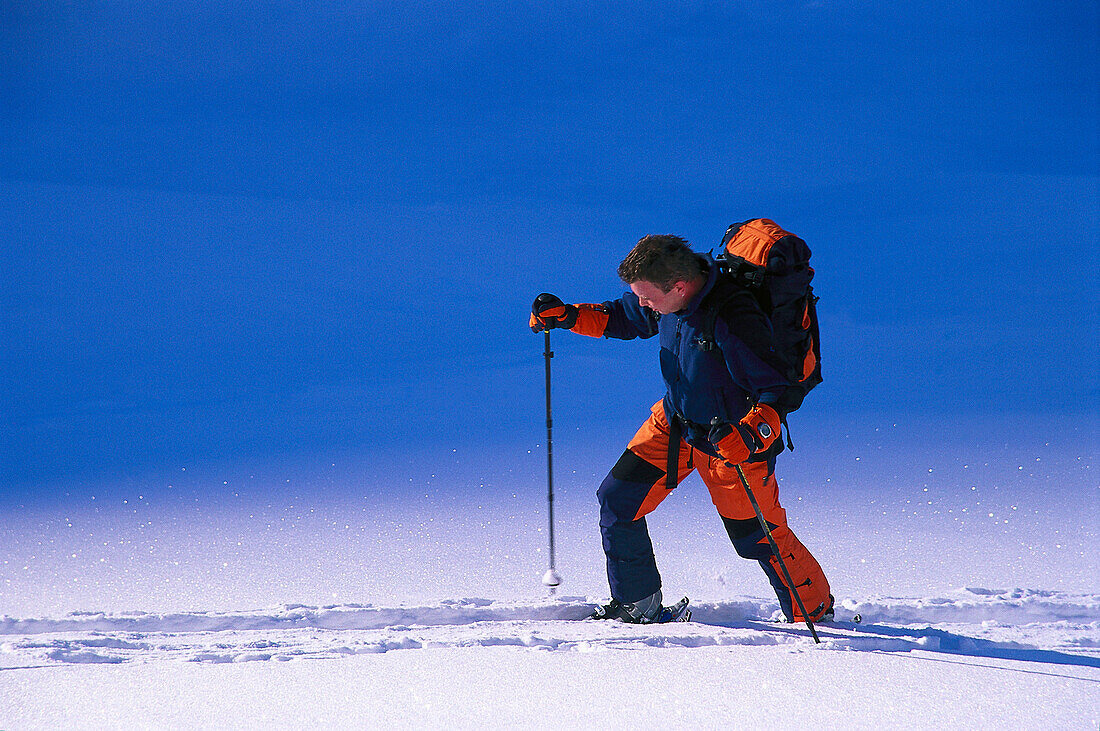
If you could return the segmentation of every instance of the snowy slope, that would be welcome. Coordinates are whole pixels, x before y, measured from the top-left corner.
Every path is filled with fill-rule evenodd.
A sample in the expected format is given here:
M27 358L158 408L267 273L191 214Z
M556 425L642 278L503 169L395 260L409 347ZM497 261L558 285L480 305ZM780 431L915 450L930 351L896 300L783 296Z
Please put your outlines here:
M608 456L577 457L566 440L556 513L561 596L548 598L538 580L545 568L545 509L539 453L459 454L400 492L382 492L376 465L317 475L316 466L251 471L191 470L190 482L84 486L63 499L10 507L0 525L0 728L287 728L392 724L416 728L768 727L789 724L866 728L1095 729L1100 721L1100 588L1097 558L1098 505L1089 435L1068 433L1065 444L1031 444L988 425L988 441L949 451L899 438L835 435L826 454L804 446L779 474L790 521L824 565L840 604L837 622L818 627L822 643L814 646L804 626L771 623L777 604L757 566L736 557L698 479L688 479L649 520L669 602L687 592L694 602L693 622L649 627L577 621L606 596L592 494Z
M506 645L564 651L600 648L749 645L806 646L809 635L804 626L768 621L779 605L755 599L695 603L692 622L643 627L611 622L582 621L594 606L582 598L565 598L538 603L464 599L427 606L285 606L271 611L104 614L82 612L54 619L0 619L5 668L54 662L88 663L157 662L169 660L224 662L326 658L394 650ZM1060 593L966 589L947 597L916 600L892 598L845 602L836 621L818 627L824 649L899 652L921 650L967 656L1032 661L1100 669L1100 595L1065 595Z
M317 723L475 726L485 724L579 727L621 722L626 726L736 723L747 716L777 722L825 722L857 727L954 727L1095 728L1100 707L1100 595L970 589L923 600L884 598L844 604L842 618L859 611L862 623L842 620L818 627L823 644L815 647L802 627L767 622L776 604L751 598L697 604L693 622L647 627L580 621L592 605L576 597L536 603L463 599L426 606L285 606L271 611L106 614L78 613L54 619L4 619L0 685L10 702L4 726L293 726Z

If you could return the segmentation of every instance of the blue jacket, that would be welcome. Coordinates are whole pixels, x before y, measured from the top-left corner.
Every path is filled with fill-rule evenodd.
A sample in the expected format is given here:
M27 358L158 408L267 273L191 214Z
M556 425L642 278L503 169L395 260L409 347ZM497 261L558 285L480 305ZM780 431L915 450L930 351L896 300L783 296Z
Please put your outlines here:
M752 294L723 277L719 278L717 265L707 256L709 267L708 278L703 288L680 312L661 316L641 306L636 295L628 291L620 299L602 303L609 318L603 336L622 339L659 337L661 369L667 388L663 406L669 422L678 415L684 425L684 440L702 451L717 456L706 435L713 419L737 424L756 402L775 404L790 383L773 364L775 352L770 323L757 304ZM704 315L714 301L722 303L714 327L714 342L718 348L709 349L699 348Z

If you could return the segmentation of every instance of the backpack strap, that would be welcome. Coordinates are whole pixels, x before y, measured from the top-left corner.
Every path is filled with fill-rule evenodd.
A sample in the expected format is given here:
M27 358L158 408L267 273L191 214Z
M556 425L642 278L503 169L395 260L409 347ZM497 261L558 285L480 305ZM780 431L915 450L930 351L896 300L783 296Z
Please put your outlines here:
M720 292L718 297L708 296L700 306L702 313L702 318L700 326L700 334L694 344L698 350L706 352L717 349L715 334L716 324L720 311L737 295L735 291Z
M788 423L786 414L782 414L780 419L786 440L787 449L790 451L794 451L794 445L791 438L790 432L790 428Z

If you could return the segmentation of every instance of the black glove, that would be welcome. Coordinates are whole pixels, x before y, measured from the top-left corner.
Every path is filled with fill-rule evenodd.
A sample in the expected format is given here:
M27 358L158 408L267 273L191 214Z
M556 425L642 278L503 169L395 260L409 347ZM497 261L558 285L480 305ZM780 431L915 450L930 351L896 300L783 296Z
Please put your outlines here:
M532 306L532 313L529 324L533 332L557 328L571 329L576 325L578 314L578 308L574 305L567 305L557 296L547 293L543 293L536 298Z

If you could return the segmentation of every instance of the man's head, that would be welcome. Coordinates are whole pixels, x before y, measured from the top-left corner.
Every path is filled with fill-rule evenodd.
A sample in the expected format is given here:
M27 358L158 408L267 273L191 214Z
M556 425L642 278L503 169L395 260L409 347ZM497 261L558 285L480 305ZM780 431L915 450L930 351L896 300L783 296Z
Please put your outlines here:
M618 270L619 275L639 298L640 304L662 314L668 314L679 311L696 293L703 284L706 271L705 259L692 251L684 239L673 235L649 235L642 238L622 262Z

